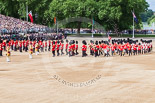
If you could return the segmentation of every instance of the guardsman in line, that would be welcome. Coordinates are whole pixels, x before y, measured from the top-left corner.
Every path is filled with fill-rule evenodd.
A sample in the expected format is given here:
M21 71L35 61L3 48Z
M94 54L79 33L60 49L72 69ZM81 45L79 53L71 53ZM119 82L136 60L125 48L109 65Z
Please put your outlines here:
M18 40L17 39L14 43L14 51L18 51L17 50L18 46L17 48L18 44Z
M47 51L47 39L45 42L45 51Z
M73 53L72 50L73 52L72 40L71 42L70 40L68 50L69 54L69 58L70 57L74 55L71 53Z
M102 55L103 55L102 44L101 40L100 42L99 40L99 56Z
M49 40L48 43L48 51L52 50L51 49L51 40ZM52 41L52 43L53 43L53 42Z
M74 57L75 53L75 40L72 40L72 54Z
M22 40L22 42L23 52L25 49L25 40Z
M132 55L132 49L131 42L129 42L129 44L127 46L129 56Z
M35 46L35 52L37 56L39 53L39 46L38 41Z
M127 45L128 44L124 42L123 47L123 56L126 54L128 54Z
M10 51L10 47L7 43L7 48L6 57L6 61L9 62L10 62L10 58L11 52ZM7 42L8 44L8 41Z
M59 52L60 48L60 44L59 40L56 42L55 42L57 45L57 49L56 47L57 51L57 56L61 55L60 54Z
M86 57L87 55L86 50L87 52L87 45L86 47L87 44L85 40L83 40L82 43L83 43L82 48L82 57Z
M112 41L111 49L111 53L113 57L115 50L115 48L114 43Z
M66 55L68 55L68 40L66 40L66 46L65 47Z
M64 42L65 41L61 40L61 55L65 54L63 52L64 46Z
M55 52L56 48L55 41L53 41L52 50L53 57L55 57Z
M98 51L99 51L99 47L98 42L97 40L95 43L94 54L95 52L95 57L99 56Z
M134 55L137 55L137 50L136 41L133 46L133 51Z
M32 43L30 43L29 48L29 58L32 59L33 49Z
M76 55L80 54L78 52L78 41L76 41L75 49Z
M22 41L20 39L19 44L19 51L22 52Z
M109 54L110 50L109 41L108 43L107 41L107 56L110 56L110 52Z
M35 48L36 42L35 39L32 43L33 49L33 53L35 53Z
M5 52L6 50L6 42L7 41L3 40L3 48Z
M108 52L107 47L108 47L106 43L105 42L103 47L104 51L104 57L107 56L108 58Z
M139 44L138 47L138 54L141 54L142 47L140 42Z
M0 40L0 56L2 56L3 49L3 45L2 42L4 41Z
M40 39L39 43L41 51L42 53L43 51L43 43Z
M29 42L28 39L25 43L25 52L29 51L28 50L28 46Z
M13 50L14 46L14 40L11 40L11 50Z
M123 46L121 42L120 44L119 51L121 53L119 53L121 57L123 54Z
M90 55L92 55L93 57L94 53L94 43L91 39L90 41L90 44L88 44L90 49Z

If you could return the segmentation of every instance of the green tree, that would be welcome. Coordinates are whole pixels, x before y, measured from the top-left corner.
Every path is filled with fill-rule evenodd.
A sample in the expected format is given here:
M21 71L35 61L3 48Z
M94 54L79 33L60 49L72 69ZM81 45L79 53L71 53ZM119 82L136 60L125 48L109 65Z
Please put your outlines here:
M114 30L117 35L121 32L120 31L127 29L131 29L130 28L132 24L133 17L131 12L134 10L135 14L137 17L139 21L139 25L141 23L140 18L140 13L145 11L147 9L148 5L148 3L144 0L116 0L118 1L114 0L100 0L100 9L98 14L99 18L100 19L105 21L105 26L106 30Z
M141 16L140 14L142 21L143 22L147 22L147 20L151 17L152 17L154 12L153 11L149 9L150 10L148 10L145 12L141 13Z
M147 20L149 21L147 21L149 25L153 23L154 21L155 23L155 15L152 16L152 17Z

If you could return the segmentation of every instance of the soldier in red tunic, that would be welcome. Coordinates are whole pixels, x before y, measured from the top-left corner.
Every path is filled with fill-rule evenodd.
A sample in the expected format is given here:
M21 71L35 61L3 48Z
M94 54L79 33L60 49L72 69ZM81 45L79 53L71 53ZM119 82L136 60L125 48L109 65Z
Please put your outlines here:
M98 51L99 51L99 47L98 42L97 40L95 43L94 54L95 52L95 57L99 56Z
M32 43L33 51L34 54L35 52L35 48L36 42L35 39Z
M113 56L115 52L115 48L114 43L112 43L111 48L111 52L112 56Z
M136 41L133 46L133 51L134 55L137 55L137 48Z
M138 49L138 54L141 54L141 44L139 42Z
M99 55L98 53L99 57L101 55L103 55L102 44L101 40L100 42L99 40Z
M0 40L0 56L2 56L3 46L2 42L4 41Z
M60 54L59 52L60 48L60 44L59 39L56 44L57 44L57 56L61 55Z
M73 56L72 53L73 49L72 42L70 40L68 49L69 55L69 57Z
M18 41L17 39L14 43L14 51L17 51L18 45Z
M49 40L48 45L48 51L52 50L51 49L51 40Z
M90 55L92 55L93 57L94 53L94 41L90 40L89 49L90 47Z
M3 48L5 52L6 50L6 42L7 41L3 40Z
M56 48L55 41L53 41L52 50L53 57L55 57L55 50Z
M47 41L45 41L44 45L45 43L45 51L47 51Z
M131 42L129 42L129 44L127 46L129 56L132 55L132 49Z
M76 51L76 55L80 54L78 52L78 41L76 41L75 49Z
M25 44L25 52L29 51L28 50L28 47L29 41L27 40Z
M66 46L65 47L66 55L68 55L68 40L66 40Z
M19 51L22 52L22 41L20 39L19 44Z
M87 44L85 40L81 42L83 43L82 47L82 57L86 57L87 55L86 50L87 52L87 45L86 47Z
M61 55L65 54L63 52L64 46L64 42L65 41L61 40Z
M72 49L72 54L74 57L75 53L75 42L76 41L72 40L72 47L73 51Z

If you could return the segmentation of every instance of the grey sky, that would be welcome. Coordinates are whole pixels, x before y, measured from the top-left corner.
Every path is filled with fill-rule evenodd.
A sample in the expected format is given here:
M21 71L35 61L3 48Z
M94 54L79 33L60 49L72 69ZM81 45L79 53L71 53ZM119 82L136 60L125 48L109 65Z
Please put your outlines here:
M155 0L146 0L149 4L150 5L149 9L153 9L151 10L155 11Z

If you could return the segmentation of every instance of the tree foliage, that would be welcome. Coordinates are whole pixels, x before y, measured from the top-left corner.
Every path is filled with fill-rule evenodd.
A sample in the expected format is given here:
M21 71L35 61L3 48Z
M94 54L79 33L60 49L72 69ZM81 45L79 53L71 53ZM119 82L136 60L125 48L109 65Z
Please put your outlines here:
M153 11L149 9L148 11L147 9L147 11L140 14L142 21L143 22L147 22L148 19L153 16L154 12Z

